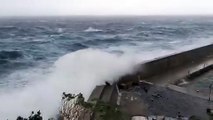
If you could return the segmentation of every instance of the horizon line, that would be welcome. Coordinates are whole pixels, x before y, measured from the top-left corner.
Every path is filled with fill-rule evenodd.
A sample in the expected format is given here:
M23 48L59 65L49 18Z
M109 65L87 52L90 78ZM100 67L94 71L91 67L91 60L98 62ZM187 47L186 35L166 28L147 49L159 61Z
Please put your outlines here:
M126 15L120 14L116 15L118 14L106 15L100 15L84 14L80 14L78 15L3 15L1 16L0 14L0 18L6 18L21 17L213 17L213 14L153 14L147 15L127 14Z

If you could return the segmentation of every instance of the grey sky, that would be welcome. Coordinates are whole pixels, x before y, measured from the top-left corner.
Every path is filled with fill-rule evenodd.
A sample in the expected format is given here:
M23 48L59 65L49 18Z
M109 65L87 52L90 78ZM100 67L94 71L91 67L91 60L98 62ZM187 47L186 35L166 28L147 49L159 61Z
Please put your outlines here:
M39 15L161 15L176 14L180 15L197 14L213 14L213 0L0 0L0 16L16 16Z

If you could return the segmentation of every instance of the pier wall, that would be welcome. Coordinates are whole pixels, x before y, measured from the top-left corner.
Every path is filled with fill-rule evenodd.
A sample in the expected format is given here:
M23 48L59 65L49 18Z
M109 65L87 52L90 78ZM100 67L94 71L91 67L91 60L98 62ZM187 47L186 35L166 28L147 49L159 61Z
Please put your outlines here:
M213 44L205 46L198 48L197 48L190 50L181 52L155 59L144 63L139 66L137 72L131 75L128 75L121 77L119 81L121 82L125 82L137 80L139 79L138 76L140 76L140 79L147 79L154 76L162 74L175 69L178 69L190 66L194 66L203 63L205 67L206 66L207 66L205 62L211 59L213 59Z
M118 86L121 87L128 87L139 83L135 81L141 80L145 80L149 82L156 83L158 82L152 82L154 76L155 81L163 81L164 83L165 78L171 80L175 80L179 79L188 75L193 75L193 73L196 73L205 68L209 68L209 66L213 65L213 44L202 47L190 50L181 52L166 56L143 63L136 67L138 67L138 68L136 72L130 75L126 75L120 78L118 82ZM114 85L110 86L106 86L102 85L104 86L96 86L96 87L93 91L88 101L92 101L93 99L97 99L101 100L105 102L110 102L114 104L118 95L118 94L115 90L116 87ZM187 74L188 70L192 70L190 74ZM121 85L121 83L125 83L125 86ZM179 73L183 72L183 74ZM202 65L201 67L199 66Z

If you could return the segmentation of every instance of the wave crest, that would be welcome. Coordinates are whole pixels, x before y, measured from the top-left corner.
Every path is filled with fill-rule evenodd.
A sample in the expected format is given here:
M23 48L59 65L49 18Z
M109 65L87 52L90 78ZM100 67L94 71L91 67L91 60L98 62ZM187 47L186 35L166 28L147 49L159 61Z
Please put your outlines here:
M86 100L96 85L104 84L106 80L107 81L112 82L116 80L121 76L133 72L135 63L135 59L134 58L123 55L118 56L118 55L108 53L103 51L92 49L86 49L80 50L63 56L56 61L53 67L52 72L44 75L43 80L35 80L37 79L41 79L41 77L37 78L33 77L31 81L39 81L35 83L19 90L15 90L11 93L4 93L0 94L0 108L5 108L0 110L0 119L15 119L19 115L24 116L28 116L31 110L41 110L45 120L46 119L52 117L58 112L58 108L60 105L61 93L64 92L77 93L81 92L85 96Z
M85 30L83 31L86 32L102 32L104 30L93 28L94 27L90 27Z

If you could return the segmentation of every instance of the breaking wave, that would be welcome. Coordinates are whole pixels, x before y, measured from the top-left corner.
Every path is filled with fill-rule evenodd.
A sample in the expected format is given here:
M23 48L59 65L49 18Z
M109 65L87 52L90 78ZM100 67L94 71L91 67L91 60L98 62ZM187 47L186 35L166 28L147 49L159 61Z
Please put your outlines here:
M2 26L1 28L0 26L0 30L4 30L15 29L19 29L17 27L13 26Z
M86 32L102 32L104 30L93 28L94 27L90 27L85 30L83 31Z
M120 55L120 56L102 51L93 49L84 49L66 55L58 59L55 63L50 73L46 74L42 76L41 74L39 78L33 77L31 78L38 82L32 83L24 88L17 89L9 93L0 93L0 119L7 119L11 120L15 119L18 115L27 116L29 115L31 110L41 110L45 119L53 117L57 114L59 105L60 105L61 94L63 91L73 93L77 93L81 92L85 96L86 100L95 86L102 84L106 81L112 82L118 79L122 75L130 73L134 71L134 67L137 63L136 59L134 59L125 55ZM42 78L44 80L35 80Z

